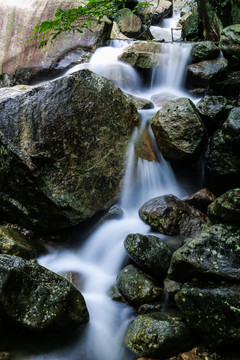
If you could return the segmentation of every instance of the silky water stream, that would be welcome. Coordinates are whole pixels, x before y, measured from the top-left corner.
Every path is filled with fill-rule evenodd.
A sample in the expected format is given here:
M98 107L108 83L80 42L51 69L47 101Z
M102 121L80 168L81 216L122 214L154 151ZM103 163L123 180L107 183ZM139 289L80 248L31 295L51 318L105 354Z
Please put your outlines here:
M126 258L126 253L123 246L124 239L130 233L150 234L150 227L142 222L138 215L138 209L146 201L156 196L170 193L180 197L188 195L178 182L170 166L163 158L159 152L152 133L148 125L149 120L159 108L156 104L154 109L139 111L142 119L141 129L147 129L154 148L156 161L148 161L135 157L135 141L138 136L137 128L133 133L129 148L129 152L122 193L119 202L124 212L123 219L109 220L96 228L79 249L69 250L54 250L49 254L38 259L38 263L57 273L73 272L79 274L82 284L81 291L85 298L90 315L90 322L85 328L85 332L80 336L80 340L74 340L67 346L60 349L44 353L25 356L20 359L49 360L76 360L84 358L86 360L127 360L138 358L126 350L123 344L124 335L128 325L133 317L133 311L130 307L112 300L108 294L110 287L115 283L117 275L121 269ZM70 70L70 72L87 67L96 72L109 78L126 92L146 99L165 98L188 96L182 89L184 74L190 51L190 47L178 43L174 44L162 44L163 51L159 56L163 57L163 68L153 70L151 75L150 88L147 89L142 78L132 67L117 60L118 55L128 43L114 40L109 46L100 48L94 54L89 64L82 64Z

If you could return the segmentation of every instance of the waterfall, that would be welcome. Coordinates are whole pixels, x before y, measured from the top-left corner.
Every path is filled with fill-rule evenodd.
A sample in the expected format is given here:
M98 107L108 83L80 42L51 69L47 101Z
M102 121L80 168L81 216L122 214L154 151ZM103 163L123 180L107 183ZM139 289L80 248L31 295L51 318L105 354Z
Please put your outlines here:
M138 215L138 209L143 203L151 198L168 193L178 196L182 195L181 191L170 165L163 158L159 151L149 125L149 120L159 107L155 105L154 109L139 111L143 122L140 131L147 131L154 154L154 161L149 161L136 156L136 144L139 133L135 130L130 141L126 171L123 181L124 185L119 202L124 211L124 215L122 219L106 221L93 232L79 249L69 250L56 250L38 259L39 264L57 273L70 272L77 273L81 280L81 291L86 301L90 316L90 322L80 340L75 340L68 347L39 355L29 356L25 359L44 360L76 360L82 358L86 360L131 360L133 355L128 353L123 344L124 334L132 317L132 309L126 305L111 300L109 296L109 290L116 280L117 275L121 269L126 258L123 242L128 233L139 233L146 234L150 232L150 227L141 221ZM126 47L126 42L113 42L107 47L99 48L92 57L90 63L78 65L66 73L70 73L86 67L96 72L107 77L120 86L124 90L140 93L142 85L139 75L132 67L117 60L118 55L123 51L122 43ZM164 44L162 48L163 65L161 69L155 69L152 75L151 88L147 94L140 94L144 97L149 98L153 95L167 90L173 92L173 86L182 95L182 85L189 49L180 45Z

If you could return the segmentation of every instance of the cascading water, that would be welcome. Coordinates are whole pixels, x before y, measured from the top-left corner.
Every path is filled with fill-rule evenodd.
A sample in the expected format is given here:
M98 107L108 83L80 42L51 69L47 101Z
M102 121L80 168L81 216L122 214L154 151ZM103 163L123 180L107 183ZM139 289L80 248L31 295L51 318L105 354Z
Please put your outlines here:
M129 233L140 233L145 234L150 233L150 228L139 219L138 210L143 203L151 198L168 193L181 197L183 193L179 187L170 166L158 151L153 135L148 128L148 120L160 108L156 104L154 109L141 111L142 125L140 131L147 130L154 149L155 157L153 161L144 160L135 156L135 141L138 136L137 129L133 134L129 149L129 153L123 189L120 200L120 204L124 212L123 218L119 220L109 220L98 227L78 250L55 251L37 260L40 264L57 273L70 272L78 273L81 280L81 291L85 298L90 315L90 322L80 340L73 343L67 348L50 353L25 357L26 359L43 360L57 360L61 359L76 360L82 358L89 360L129 360L137 357L127 352L123 345L123 336L132 317L132 310L125 305L111 300L108 294L110 287L115 283L116 277L124 263L126 255L122 242ZM123 89L149 99L153 96L169 89L173 92L173 86L177 85L177 93L185 94L180 90L187 59L187 52L183 46L177 44L177 51L173 44L163 45L163 52L169 60L164 63L165 70L158 69L152 73L151 89L141 95L141 81L136 71L130 66L117 61L117 57L124 48L115 46L116 42L110 46L98 49L91 59L90 64L83 64L72 69L71 72L87 67L109 78ZM177 57L181 57L181 61L172 61ZM116 77L115 71L119 72L120 76Z

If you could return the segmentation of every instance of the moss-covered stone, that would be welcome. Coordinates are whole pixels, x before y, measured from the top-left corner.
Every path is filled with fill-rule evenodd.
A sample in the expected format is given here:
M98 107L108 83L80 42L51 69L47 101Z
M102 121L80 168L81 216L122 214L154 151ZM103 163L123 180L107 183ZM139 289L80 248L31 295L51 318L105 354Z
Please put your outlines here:
M142 269L147 273L155 277L161 281L166 274L169 266L172 253L168 246L159 238L155 236L149 235L134 234L130 234L125 238L124 245L126 250L130 258Z
M14 327L19 327L25 330L53 335L67 332L88 321L89 316L84 299L80 292L67 280L41 266L20 258L7 255L0 255L0 290L1 294L0 305L0 315L6 322Z
M144 315L139 315L130 325L127 332L125 340L126 345L140 357L155 358L167 358L180 352L185 350L189 350L192 340L190 332L186 324L182 320L180 316L168 314L164 314L160 312L157 312Z
M225 57L229 58L235 63L239 63L240 51L240 24L235 24L227 27L222 30L219 44L220 48L223 52Z
M179 292L175 296L176 303L184 317L185 317L190 328L197 333L200 338L205 340L209 344L211 344L216 347L220 344L232 344L239 345L240 335L240 286L237 284L217 284L195 283L185 283Z
M197 62L205 60L210 60L214 59L218 57L220 53L220 51L218 47L214 42L210 41L202 41L198 43L193 45L192 50L192 60L193 62Z
M234 107L230 112L227 119L224 123L222 129L226 142L232 145L233 146L240 152L240 107Z
M160 285L160 284L157 280L146 274L144 272L133 265L128 265L120 272L117 278L117 284L118 288L122 294L129 304L136 306L143 305L141 304L152 302L157 299L159 300L163 294L163 290Z
M237 189L232 189L223 194L216 199L208 208L208 216L211 222L214 223L234 223L240 225L240 188L235 188Z

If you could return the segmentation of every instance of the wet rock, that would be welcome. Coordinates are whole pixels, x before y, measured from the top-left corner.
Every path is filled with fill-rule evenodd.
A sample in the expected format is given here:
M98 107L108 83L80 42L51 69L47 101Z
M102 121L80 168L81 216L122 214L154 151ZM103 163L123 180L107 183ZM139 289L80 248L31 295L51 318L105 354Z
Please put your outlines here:
M213 350L206 349L201 346L202 347L196 347L189 351L190 352L185 352L180 354L177 356L170 359L168 360L221 360L222 358L217 353L212 351Z
M110 34L110 38L113 39L126 40L130 40L129 37L128 37L121 33L120 29L118 25L114 20L113 22L112 29Z
M154 108L154 106L152 102L148 100L141 98L138 97L130 94L125 93L125 94L134 104L138 110L146 109L150 109Z
M121 293L116 285L112 285L108 293L112 300L127 304L129 305L125 298L124 297Z
M26 259L32 259L36 257L38 253L38 250L36 244L29 238L25 236L19 231L15 230L8 226L1 225L0 228L0 253L5 254L17 256L20 256Z
M168 294L173 295L178 292L181 288L182 284L179 282L172 280L168 277L167 276L164 280L164 286Z
M206 224L208 218L204 214L190 206L183 201L172 195L165 195L150 200L143 205L139 210L139 215L141 219L152 227L152 229L164 234L168 235L172 235L191 236L201 231L202 227Z
M185 283L179 292L174 296L178 307L185 318L190 328L197 333L200 338L205 340L209 344L216 346L220 344L232 344L239 345L240 335L239 336L240 318L240 284L220 284L190 283Z
M143 357L158 358L166 358L179 352L188 350L191 345L191 336L188 328L178 315L165 314L158 312L143 315L139 315L130 325L127 332L125 340L126 346L136 353L138 355Z
M0 126L1 133L8 139L2 147L0 152L2 158L0 172L2 181L0 207L7 221L15 223L17 218L19 224L31 229L45 230L51 228L65 227L76 224L93 216L96 212L109 208L115 201L118 196L120 184L123 175L128 144L133 130L137 124L139 119L136 108L125 96L120 89L115 86L108 80L88 70L83 70L47 83L20 94L0 100L1 115Z
M203 41L193 45L192 50L192 59L193 63L195 62L199 62L205 60L211 60L216 58L219 56L220 52L219 48L218 48L214 42L210 41Z
M155 236L149 235L133 234L129 234L124 241L124 246L130 258L144 271L160 280L166 275L171 259L172 253L168 246L159 238Z
M171 264L168 273L168 277L173 280L180 282L187 281L195 277L203 276L208 279L219 279L234 281L240 281L240 250L239 245L240 229L236 226L232 225L218 224L206 227L190 241L185 244L174 252L171 260Z
M162 305L159 303L152 303L148 304L144 304L140 306L138 310L138 314L141 315L149 313L162 311Z
M230 189L238 187L240 182L240 158L238 149L230 143L226 141L225 137L222 130L218 130L211 139L210 145L210 149L207 160L206 167L206 177L209 189L217 193L222 193Z
M236 107L231 110L227 119L224 123L222 129L225 140L237 149L240 150L240 107Z
M178 97L177 96L173 94L169 93L162 93L158 94L154 94L151 98L151 99L156 106L161 106L161 107L167 104L169 101L174 99Z
M229 70L226 75L224 79L215 82L212 86L213 89L216 94L224 95L225 96L227 94L233 98L238 98L238 94L240 93L240 71L233 71Z
M228 62L227 59L221 58L222 59L208 60L202 61L188 66L188 79L191 83L193 86L204 87L212 86L213 83L218 80L218 81L222 79L228 66Z
M145 69L149 69L153 67L153 66L157 66L161 65L161 59L159 55L161 51L161 44L153 42L140 41L136 41L124 49L123 53L119 56L119 60L123 61L129 64L134 67Z
M159 147L163 155L167 160L178 163L195 160L199 156L206 142L206 130L195 106L190 99L184 98L180 98L170 101L158 111L154 117L149 121ZM189 133L191 133L191 137L189 137Z
M21 329L39 333L50 334L58 334L68 332L80 325L88 322L89 314L84 299L80 292L67 280L43 267L18 257L6 255L0 255L1 300L0 315L8 324L11 323L13 327L20 326Z
M117 278L117 284L118 288L128 303L135 306L139 306L143 304L148 303L161 298L163 290L160 286L159 282L150 276L145 274L144 272L133 265L129 264L119 274Z
M226 119L227 114L225 110L227 103L227 99L223 96L215 96L205 95L196 105L199 112L204 122L204 124L210 133L221 127L223 123Z
M207 189L201 189L194 194L184 199L184 203L185 202L190 205L204 213L207 213L207 209L210 204L216 199L216 197L212 192Z
M147 2L151 5L141 11L141 15L143 16L145 22L150 21L152 25L153 24L158 24L163 18L168 17L172 15L172 2L167 0L147 0Z
M225 57L229 58L232 62L240 64L239 58L240 56L240 24L235 24L227 27L222 30L220 39L219 46L223 53Z
M208 216L211 222L214 223L235 223L239 225L240 225L240 188L235 188L237 189L232 189L223 194L216 199L208 208Z
M135 142L135 157L145 160L150 161L157 161L156 148L152 138L149 133L148 128L144 128L139 131L139 132Z
M0 352L0 360L10 360L14 358L12 356L11 353L5 352Z

